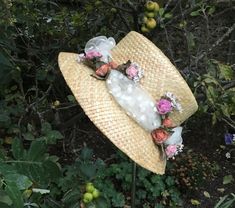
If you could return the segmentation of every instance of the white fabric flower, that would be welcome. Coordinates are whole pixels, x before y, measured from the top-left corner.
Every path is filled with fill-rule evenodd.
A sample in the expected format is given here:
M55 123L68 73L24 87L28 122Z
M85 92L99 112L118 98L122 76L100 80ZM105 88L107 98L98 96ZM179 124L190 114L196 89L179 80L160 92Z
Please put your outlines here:
M86 53L93 50L100 52L102 55L102 56L101 60L107 63L108 61L109 63L109 59L111 56L111 50L116 44L115 39L111 37L107 38L106 36L100 36L93 38L88 41L85 46L85 53Z
M171 130L175 132L163 143L166 145L181 145L183 141L181 134L182 134L182 130L183 128L179 126L180 127L176 127Z

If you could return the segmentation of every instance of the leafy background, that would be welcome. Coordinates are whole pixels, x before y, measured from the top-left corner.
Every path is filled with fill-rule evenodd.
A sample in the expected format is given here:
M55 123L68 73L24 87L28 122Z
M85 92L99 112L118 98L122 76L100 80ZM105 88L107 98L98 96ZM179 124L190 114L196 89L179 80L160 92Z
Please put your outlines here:
M188 121L184 124L185 151L176 161L168 163L167 174L163 176L154 175L139 167L137 177L137 207L153 207L232 207L234 202L234 155L230 158L225 158L225 153L232 150L232 146L225 146L223 139L225 132L234 133L235 127L234 116L235 112L234 37L234 6L231 1L218 1L182 0L157 1L161 8L154 18L158 25L148 32L142 32L143 19L146 15L145 0L120 0L116 1L98 0L94 1L76 0L65 1L33 0L1 0L0 37L0 191L0 206L4 208L39 207L130 207L131 162L114 147L107 140L89 120L77 104L66 84L58 68L57 57L60 51L82 52L84 45L90 38L100 35L112 36L118 41L132 30L142 33L159 47L170 59L186 80L194 93L199 104L199 111ZM86 182L92 182L100 191L102 196L88 204L82 203Z

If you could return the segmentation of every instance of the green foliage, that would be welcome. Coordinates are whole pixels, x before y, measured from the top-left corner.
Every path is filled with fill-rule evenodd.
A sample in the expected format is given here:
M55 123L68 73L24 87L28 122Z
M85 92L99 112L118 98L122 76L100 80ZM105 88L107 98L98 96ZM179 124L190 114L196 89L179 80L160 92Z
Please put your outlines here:
M215 60L210 60L208 64L208 73L198 76L197 81L194 82L195 90L196 95L202 93L205 97L204 103L203 101L200 106L200 111L203 113L209 113L212 117L212 123L215 124L217 120L222 120L226 122L229 126L235 128L235 123L232 118L235 114L235 92L234 88L230 87L231 83L230 81L235 79L235 75L233 70L231 66L223 64Z
M235 194L231 193L232 194L226 195L220 199L220 201L216 204L214 208L230 208L234 207L235 201Z
M58 107L62 103L75 104L75 99L72 95L68 95L61 83L57 65L57 56L60 51L71 51L76 52L84 47L85 42L92 37L99 35L113 36L117 41L131 30L140 31L143 20L146 1L114 1L80 0L64 1L0 0L1 17L0 22L0 133L0 208L9 208L34 207L51 208L66 207L70 208L81 207L82 197L85 192L85 184L92 181L102 194L98 199L86 204L86 207L123 207L130 204L131 164L129 160L123 156L118 155L110 166L100 159L94 160L92 151L86 148L82 150L81 154L75 162L64 167L59 162L59 158L51 154L50 148L56 146L63 135L53 128L58 119ZM195 95L204 95L200 103L200 113L210 113L213 123L221 120L234 127L235 98L233 84L235 75L231 66L211 59L208 63L207 71L199 74L190 83L195 91ZM137 177L137 205L146 208L176 207L181 205L180 195L176 185L175 178L170 175L162 176L155 175L139 167ZM160 44L166 36L170 51L172 50L167 32L167 25L177 27L179 16L183 18L177 29L185 32L188 52L192 53L199 49L197 35L192 31L187 31L188 22L185 18L188 11L188 5L186 5L184 15L176 14L177 9L170 9L162 5L159 0L160 9L150 13L148 19L152 16L156 19L148 24L152 32L146 34L148 38ZM213 176L218 166L210 163L201 156L194 155L190 157L186 153L186 157L173 168L175 175L183 181L178 181L181 186L186 188L197 187L203 178ZM217 10L215 6L204 1L189 1L190 12L188 17L195 18L212 16ZM218 207L228 207L232 200L230 195L220 200ZM52 119L47 117L51 112L55 115ZM164 38L160 35L161 30L165 31ZM190 176L185 166L193 172ZM233 181L230 176L223 181ZM177 32L174 36L176 42L177 38ZM209 166L213 169L204 169Z

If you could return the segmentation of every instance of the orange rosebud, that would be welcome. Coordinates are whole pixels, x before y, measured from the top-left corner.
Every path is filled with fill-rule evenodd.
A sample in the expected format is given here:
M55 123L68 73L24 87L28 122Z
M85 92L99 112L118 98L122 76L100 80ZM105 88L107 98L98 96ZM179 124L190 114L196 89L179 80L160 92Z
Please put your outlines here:
M153 139L155 143L160 144L162 144L169 136L168 132L163 129L155 129L157 130L153 130L151 134Z
M97 69L95 73L96 73L96 75L103 77L107 74L110 69L110 68L109 64L103 64L102 66Z
M113 69L116 69L118 67L118 63L117 65L116 63L112 61L113 62L109 62L109 66Z
M171 119L169 118L165 118L162 123L163 126L167 128L173 127L173 123Z

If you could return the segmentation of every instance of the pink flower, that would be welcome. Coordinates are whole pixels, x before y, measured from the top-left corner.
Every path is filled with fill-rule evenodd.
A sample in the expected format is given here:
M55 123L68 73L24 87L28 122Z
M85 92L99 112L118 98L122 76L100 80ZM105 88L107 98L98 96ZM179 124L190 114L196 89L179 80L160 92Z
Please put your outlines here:
M126 69L126 73L128 77L128 78L132 79L137 76L138 76L138 71L137 67L133 66L135 65L131 65Z
M170 118L166 118L162 121L162 125L167 128L169 128L173 127L173 123L171 119Z
M168 145L165 150L165 152L168 158L170 158L176 155L177 153L177 145Z
M93 50L89 51L88 51L85 56L87 60L88 58L89 60L97 57L102 57L102 54L100 52Z
M168 113L168 112L172 111L173 108L170 101L166 99L162 99L157 103L157 107L156 105L159 114L163 115Z
M169 136L168 132L163 129L156 129L152 131L151 134L153 139L156 144L160 144L164 142Z

